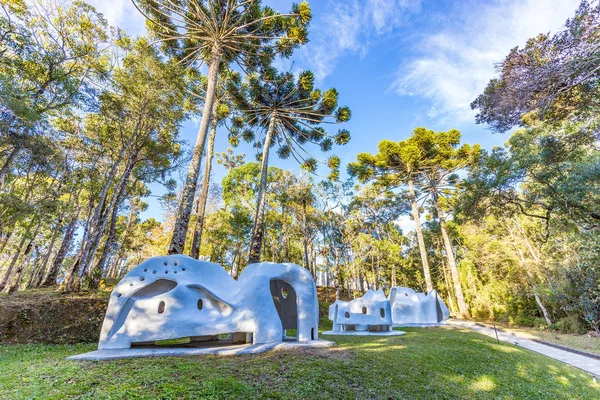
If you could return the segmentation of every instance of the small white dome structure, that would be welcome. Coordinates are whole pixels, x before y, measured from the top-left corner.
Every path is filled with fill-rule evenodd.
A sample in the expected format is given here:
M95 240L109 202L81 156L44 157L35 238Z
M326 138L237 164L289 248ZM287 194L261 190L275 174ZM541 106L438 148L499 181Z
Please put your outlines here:
M201 261L181 255L150 258L127 273L112 292L100 336L98 351L72 358L79 359L97 359L166 354L171 355L213 353L221 354L238 353L256 353L284 345L295 347L329 346L334 343L318 340L318 300L316 288L311 275L306 269L294 264L278 264L266 262L248 265L236 281L220 265ZM153 345L158 341L183 339L190 339L186 349L171 349ZM222 337L227 337L227 344L250 344L252 345L223 347ZM286 330L295 329L295 338L286 337Z
M332 330L322 334L350 335L402 335L404 332L392 330L392 322L390 304L383 291L379 290L376 292L369 290L361 297L350 301L344 301L338 300L329 307L329 318L333 323Z
M332 330L322 334L351 335L400 335L405 333L400 331L393 331L391 327L414 326L433 326L445 323L449 316L449 311L435 290L426 295L422 293L416 293L413 289L401 287L391 287L389 299L382 290L376 292L369 290L361 297L348 302L338 300L329 307L329 318L333 323Z
M435 289L426 295L423 293L417 293L413 289L402 287L392 287L390 291L389 300L391 308L391 316L394 327L411 326L422 326L443 324L450 316L449 310Z

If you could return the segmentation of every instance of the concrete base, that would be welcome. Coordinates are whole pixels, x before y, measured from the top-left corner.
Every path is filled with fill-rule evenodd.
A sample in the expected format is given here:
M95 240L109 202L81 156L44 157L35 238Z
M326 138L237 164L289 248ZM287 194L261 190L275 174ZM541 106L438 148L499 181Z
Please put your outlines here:
M407 333L402 331L396 330L392 331L375 332L367 331L326 331L321 333L321 335L328 335L349 336L401 336Z
M411 328L422 328L435 327L439 327L448 326L448 324L444 322L440 323L436 323L426 324L422 323L408 324L396 324L392 325L394 329L395 328L400 328L404 327Z
M273 350L305 349L306 348L326 348L334 346L335 342L320 340L307 341L301 342L291 341L252 345L233 345L218 347L196 348L140 348L118 349L105 349L68 357L67 360L103 360L120 359L142 357L167 356L181 356L204 355L208 354L215 355L230 355L257 354Z

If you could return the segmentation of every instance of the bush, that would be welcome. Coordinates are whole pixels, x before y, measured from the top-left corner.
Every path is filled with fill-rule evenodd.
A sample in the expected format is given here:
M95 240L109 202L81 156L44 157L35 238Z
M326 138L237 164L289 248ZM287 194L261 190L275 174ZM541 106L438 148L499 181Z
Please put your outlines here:
M582 334L587 332L587 328L585 323L580 319L578 315L575 314L562 318L557 321L550 326L550 329L559 331L561 333L578 333Z

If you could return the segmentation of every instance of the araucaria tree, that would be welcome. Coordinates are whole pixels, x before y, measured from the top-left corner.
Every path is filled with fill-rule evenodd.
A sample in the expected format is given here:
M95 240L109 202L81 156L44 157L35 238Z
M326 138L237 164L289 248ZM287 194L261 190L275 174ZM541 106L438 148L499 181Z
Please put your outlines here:
M460 147L460 132L456 130L445 132L435 132L421 127L414 130L408 139L400 142L382 141L379 145L379 153L375 155L364 153L358 154L358 161L349 165L349 173L363 182L375 180L377 185L389 190L404 186L408 186L408 196L412 206L412 216L415 221L417 238L428 292L434 290L420 218L420 211L418 201L428 198L439 221L447 261L453 280L455 294L461 315L467 317L469 313L464 299L453 249L446 225L446 218L448 199L456 179L454 174L468 165L476 158L480 151L478 146L464 145Z
M309 71L302 72L297 77L290 73L278 73L273 67L266 67L259 73L250 74L247 81L231 90L238 109L243 111L243 118L237 119L232 133L234 142L239 134L246 140L254 139L255 134L259 133L257 147L262 143L261 174L254 224L252 231L249 254L249 264L260 261L264 229L264 219L266 200L266 183L270 150L274 145L278 145L277 152L280 158L286 159L291 155L309 172L316 171L318 162L306 149L307 145L312 144L319 146L322 151L326 152L331 150L334 144L344 145L351 139L348 130L339 130L335 135L328 135L322 124L335 124L350 120L351 114L349 107L338 107L338 93L334 88L323 92L314 87L314 75ZM330 178L338 179L340 158L332 155L326 163L332 170Z
M423 272L428 292L433 290L433 286L422 229L418 202L419 198L415 185L418 180L423 167L425 155L421 154L417 146L407 140L398 142L384 140L379 143L379 153L372 155L368 153L360 153L357 157L357 162L348 164L348 171L350 175L356 177L363 183L372 180L376 180L377 185L387 189L393 189L403 186L408 186L408 196L411 204L412 214L415 224Z
M200 125L194 150L177 215L172 238L168 250L168 254L183 253L187 231L191 214L214 101L219 72L222 64L228 65L234 61L245 70L250 70L280 54L288 57L296 47L307 42L307 27L311 17L311 11L307 2L293 5L291 11L286 14L279 14L269 7L261 5L261 0L133 0L135 4L148 20L150 29L181 62L194 67L201 63L206 63L208 67L208 78L206 96Z

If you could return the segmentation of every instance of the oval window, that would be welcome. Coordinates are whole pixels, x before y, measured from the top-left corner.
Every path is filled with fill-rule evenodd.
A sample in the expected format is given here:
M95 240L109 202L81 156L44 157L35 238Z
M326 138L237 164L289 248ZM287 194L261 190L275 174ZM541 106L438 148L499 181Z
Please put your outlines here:
M350 313L349 312L345 312L345 316L346 318L350 318Z
M165 309L165 302L163 301L161 301L158 306L158 313L160 314L164 313Z
M385 318L385 310L384 308L380 308L380 314L382 318Z
M282 296L284 299L288 297L288 291L286 287L283 287L281 291Z
M363 314L367 314L367 307L362 307L362 312Z
M203 300L201 299L199 299L197 303L197 307L200 311L201 310L203 309Z

